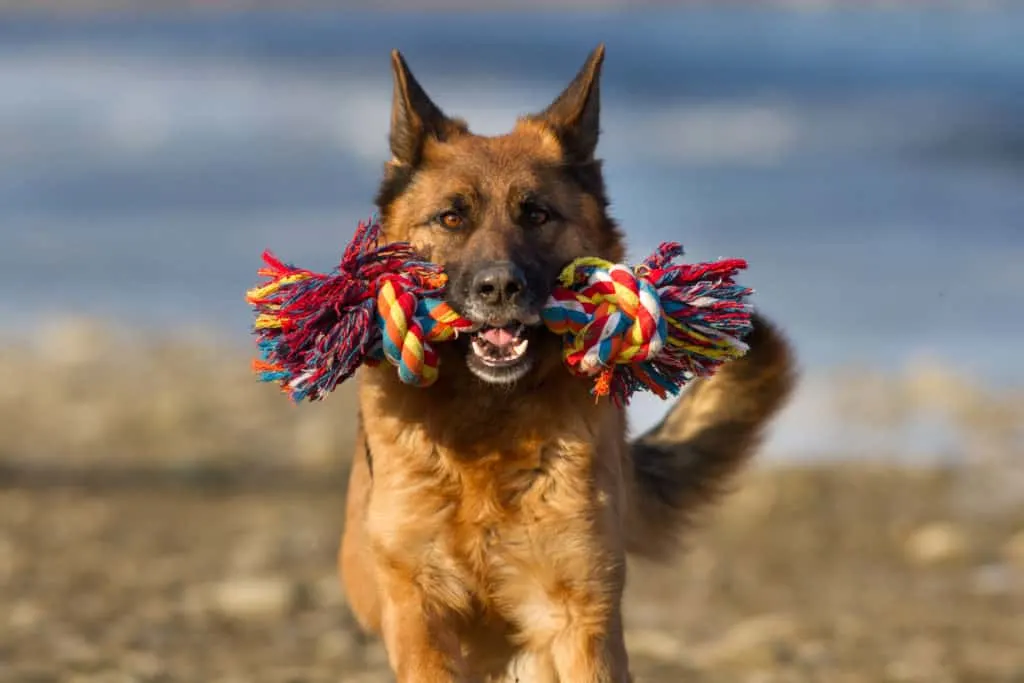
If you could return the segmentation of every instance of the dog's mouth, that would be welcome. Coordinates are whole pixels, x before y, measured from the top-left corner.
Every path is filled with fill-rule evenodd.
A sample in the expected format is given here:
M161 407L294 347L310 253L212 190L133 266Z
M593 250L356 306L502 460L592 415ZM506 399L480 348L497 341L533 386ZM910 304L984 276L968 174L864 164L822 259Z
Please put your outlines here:
M492 384L510 384L524 377L533 366L533 355L540 318L531 318L525 322L521 320L483 322L462 337L468 340L466 358L470 370L480 379Z
M471 335L470 342L470 350L481 363L489 367L506 367L518 363L526 356L529 346L529 340L526 335L527 330L524 324L516 322L499 327L485 325Z

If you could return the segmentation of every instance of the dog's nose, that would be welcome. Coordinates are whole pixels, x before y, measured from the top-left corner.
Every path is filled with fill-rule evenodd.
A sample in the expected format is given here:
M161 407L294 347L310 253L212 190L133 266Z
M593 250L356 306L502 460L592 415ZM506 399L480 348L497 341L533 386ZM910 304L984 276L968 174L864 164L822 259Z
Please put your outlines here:
M471 294L480 302L489 306L496 306L513 303L526 287L525 277L520 269L514 263L508 262L501 262L492 264L481 269L474 275L471 286Z

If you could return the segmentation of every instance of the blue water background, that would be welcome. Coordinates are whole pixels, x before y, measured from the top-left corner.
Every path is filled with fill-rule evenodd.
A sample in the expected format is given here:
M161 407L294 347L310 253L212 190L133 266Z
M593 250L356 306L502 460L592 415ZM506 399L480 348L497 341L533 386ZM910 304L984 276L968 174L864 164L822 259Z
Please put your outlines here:
M15 332L57 313L93 314L148 326L211 325L246 344L250 314L242 300L264 248L312 269L332 267L357 220L368 215L386 146L390 85L388 50L401 48L421 82L446 111L466 117L479 133L499 133L519 114L542 108L571 77L597 41L606 41L601 148L615 215L630 235L632 257L641 258L663 239L682 241L693 260L742 255L752 264L744 280L757 289L756 303L784 324L796 342L807 383L773 436L772 449L783 454L815 453L836 447L822 405L824 373L850 363L896 369L920 356L936 356L987 382L1024 382L1024 10L946 11L922 9L797 12L760 9L704 9L587 13L385 13L308 12L126 15L77 20L0 17L0 292L0 332ZM637 428L651 424L665 408L655 400L640 400L632 410Z

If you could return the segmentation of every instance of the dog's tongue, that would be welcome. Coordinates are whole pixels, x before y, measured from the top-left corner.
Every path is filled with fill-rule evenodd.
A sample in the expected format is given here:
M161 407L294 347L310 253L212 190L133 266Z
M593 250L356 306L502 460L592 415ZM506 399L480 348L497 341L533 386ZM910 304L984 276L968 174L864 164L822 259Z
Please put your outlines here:
M486 341L493 345L501 347L508 346L515 342L517 337L514 329L506 328L488 328L480 332L480 336Z

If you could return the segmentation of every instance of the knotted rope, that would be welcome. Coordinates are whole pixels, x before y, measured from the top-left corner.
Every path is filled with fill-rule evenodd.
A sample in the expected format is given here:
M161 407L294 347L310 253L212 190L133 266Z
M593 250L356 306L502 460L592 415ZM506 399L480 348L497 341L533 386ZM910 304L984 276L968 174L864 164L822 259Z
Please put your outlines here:
M457 314L448 304L436 297L441 292L417 293L409 286L399 290L394 287L392 279L388 279L381 287L377 299L377 321L383 333L383 352L385 357L398 368L399 375L403 382L421 387L429 386L437 380L439 360L432 343L447 341L454 338L457 333L470 327L471 323Z
M670 265L671 260L683 254L681 245L666 242L642 264L634 268L595 258L579 258L562 271L556 287L541 314L548 329L563 336L563 360L572 373L582 376L597 376L595 394L627 397L637 390L648 389L663 398L695 377L711 375L722 362L744 355L748 347L740 340L750 327L750 306L742 301L752 291L733 282L736 272L747 265L743 260L733 259L698 265Z
M254 326L260 356L252 364L261 381L278 383L296 402L321 400L355 372L361 364L377 365L384 359L395 365L403 382L426 387L436 380L439 358L431 343L447 340L470 325L439 298L448 279L439 266L416 260L411 246L400 242L378 246L380 227L373 221L359 225L338 266L331 274L320 274L281 262L268 252L262 254L266 266L257 272L268 280L262 285L247 292L246 298L257 314Z
M438 379L439 360L435 345L473 327L443 300L447 277L440 266L418 260L407 243L379 244L382 229L375 219L359 225L339 264L331 274L320 274L283 263L267 251L262 255L266 266L257 272L268 280L246 294L256 314L254 327L260 354L253 367L262 381L278 383L296 402L321 400L355 372L360 364L376 365L385 360L395 366L403 383L426 388ZM694 377L711 375L722 362L742 356L748 348L741 338L749 331L751 307L744 301L753 291L734 283L736 273L747 266L741 258L683 266L670 263L684 252L677 243L663 243L653 255L634 268L591 257L580 258L565 267L541 315L546 328L563 338L563 360L572 374L595 378L594 395L609 395L619 405L627 403L634 392L647 389L662 397L673 394Z

